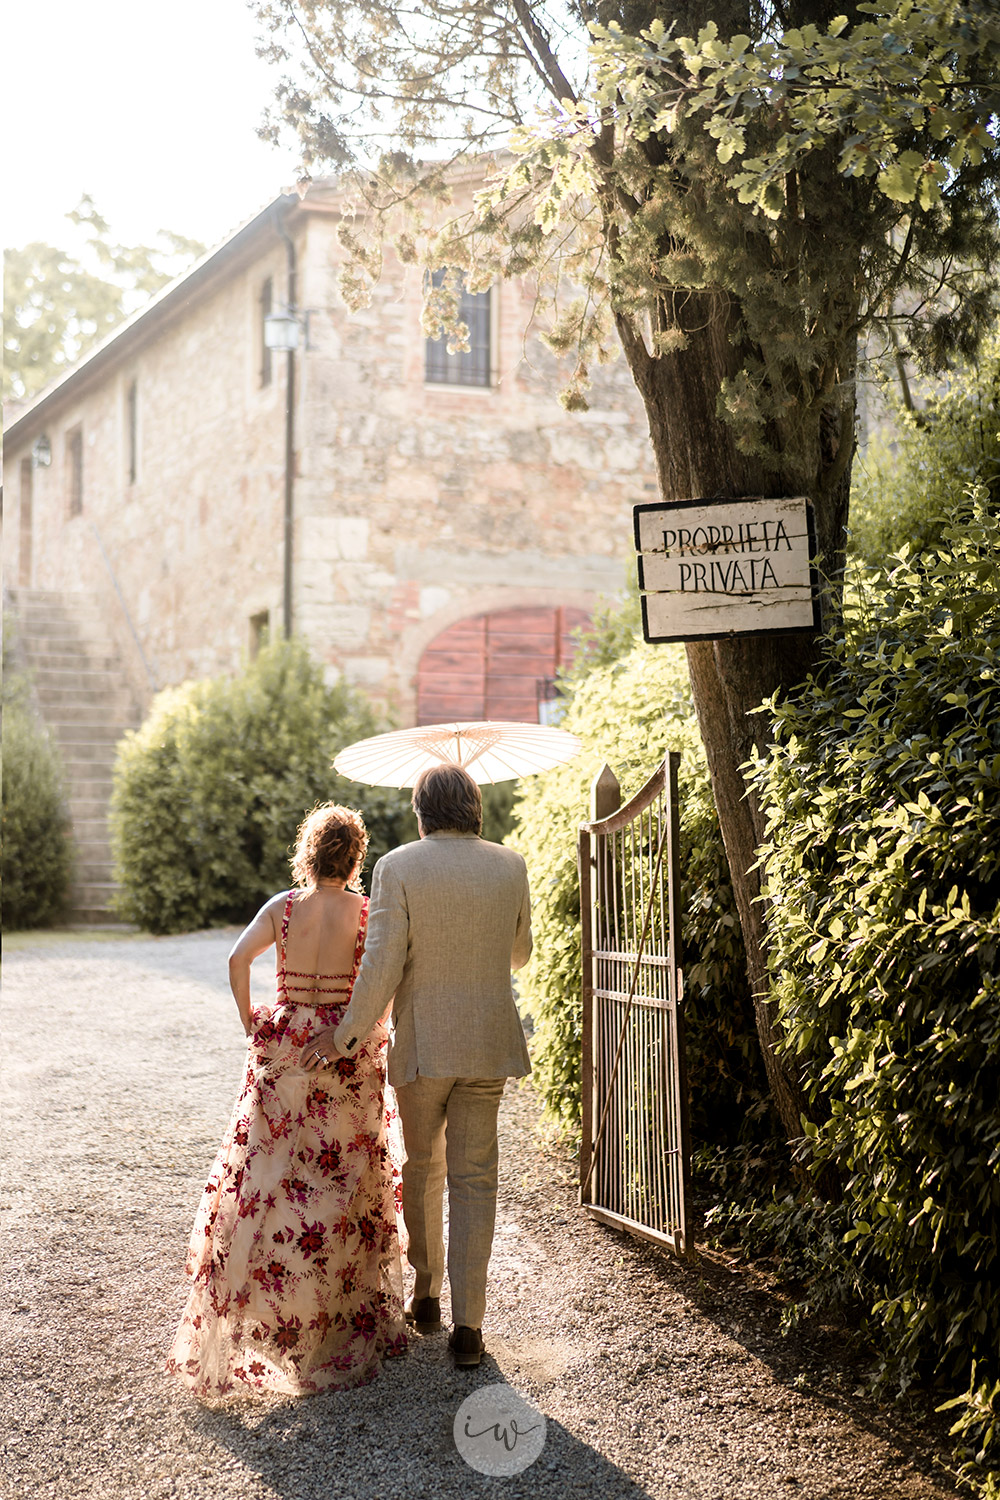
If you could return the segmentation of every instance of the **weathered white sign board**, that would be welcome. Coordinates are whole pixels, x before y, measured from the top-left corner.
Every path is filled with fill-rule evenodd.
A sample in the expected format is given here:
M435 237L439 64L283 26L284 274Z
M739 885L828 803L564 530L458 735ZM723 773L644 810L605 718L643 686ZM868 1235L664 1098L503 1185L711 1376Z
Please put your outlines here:
M810 505L804 497L771 499L754 497L723 501L698 500L634 506L634 525L645 640L659 642L819 629L817 590L811 561L814 551Z

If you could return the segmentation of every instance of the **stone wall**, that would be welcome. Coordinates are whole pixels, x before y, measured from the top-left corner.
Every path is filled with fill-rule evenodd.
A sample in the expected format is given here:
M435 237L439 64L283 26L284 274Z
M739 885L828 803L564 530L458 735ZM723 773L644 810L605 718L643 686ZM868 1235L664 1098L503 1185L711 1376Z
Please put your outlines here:
M263 610L280 613L281 578L280 535L284 438L281 382L260 389L255 300L265 273L283 268L284 254L273 250L248 266L238 267L150 337L130 343L112 369L92 379L81 366L77 390L71 378L45 411L42 425L53 449L51 467L33 469L32 576L18 581L37 588L98 591L119 638L131 654L137 681L144 675L132 635L134 629L157 686L232 669L248 648L248 617ZM83 433L82 511L70 515L67 434L77 426ZM137 460L134 482L130 479L129 389L136 382ZM8 558L17 556L18 505L13 507L15 526L8 529ZM20 475L19 452L12 453L14 475Z
M496 609L562 605L591 610L600 597L620 591L631 546L631 506L655 492L644 414L623 362L601 369L589 413L566 414L556 400L562 370L538 340L523 342L531 310L530 291L512 282L493 289L496 381L491 389L460 389L425 384L420 270L390 262L368 310L350 315L335 290L339 253L334 214L309 211L309 200L288 217L299 257L299 305L310 310L310 347L295 356L297 379L293 623L334 675L342 671L406 723L414 720L417 667L424 647L457 619ZM275 627L282 618L285 355L273 356L271 384L261 385L260 292L270 276L275 306L286 298L286 248L262 215L260 232L184 295L138 321L115 341L119 355L82 366L19 421L7 462L14 484L40 430L50 437L52 464L32 471L32 563L25 587L99 590L143 686L143 670L126 621L126 612L158 685L234 669L252 642L252 621L265 615ZM67 433L79 425L83 435L83 509L70 516ZM138 464L134 482L129 475L129 389L137 391ZM19 558L19 504L8 506L7 558Z

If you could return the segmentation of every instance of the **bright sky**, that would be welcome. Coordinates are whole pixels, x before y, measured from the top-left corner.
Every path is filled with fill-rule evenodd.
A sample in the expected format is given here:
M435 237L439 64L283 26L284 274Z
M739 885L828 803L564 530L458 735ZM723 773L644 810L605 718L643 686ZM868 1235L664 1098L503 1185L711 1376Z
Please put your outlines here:
M294 182L298 157L293 142L280 150L259 140L255 133L279 72L254 56L255 24L244 0L171 0L166 6L146 0L22 0L7 8L4 27L3 154L0 244L14 247L38 238L71 250L77 246L74 229L63 216L88 192L121 243L149 242L161 227L214 244Z

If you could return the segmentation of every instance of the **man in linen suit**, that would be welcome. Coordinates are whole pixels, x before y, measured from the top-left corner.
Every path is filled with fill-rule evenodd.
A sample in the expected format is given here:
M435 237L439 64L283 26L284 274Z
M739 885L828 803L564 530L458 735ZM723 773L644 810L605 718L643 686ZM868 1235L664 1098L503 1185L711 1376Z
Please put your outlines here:
M396 1093L407 1157L402 1170L403 1214L409 1238L408 1259L417 1276L406 1316L422 1331L438 1326L444 1265L443 1188L447 1177L449 1196L448 1266L454 1327L449 1342L457 1365L478 1365L483 1349L481 1329L486 1303L486 1280L495 1222L498 1160L497 1115L506 1079L531 1071L524 1035L513 997L510 972L526 963L531 951L530 902L525 862L519 853L481 839L482 810L479 787L463 769L444 764L420 774L412 794L421 840L397 848L378 861L374 869L366 946L350 1004L333 1038L338 1052L350 1058L393 1000L394 1037L389 1051L388 1078Z

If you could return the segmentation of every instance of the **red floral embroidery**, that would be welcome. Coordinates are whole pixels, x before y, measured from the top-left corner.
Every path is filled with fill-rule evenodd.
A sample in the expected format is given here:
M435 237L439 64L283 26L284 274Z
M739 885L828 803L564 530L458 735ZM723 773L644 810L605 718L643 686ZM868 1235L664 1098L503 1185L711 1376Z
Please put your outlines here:
M336 1172L340 1164L340 1153L337 1143L331 1143L323 1146L316 1159L316 1164L324 1174Z
M284 1350L292 1348L297 1345L302 1327L300 1318L292 1316L287 1322L278 1318L278 1329L273 1340L279 1349Z
M390 1095L383 1106L386 1040L381 1030L363 1043L355 1059L342 1059L319 1080L302 1068L303 1054L316 1034L340 1023L350 988L315 1004L281 988L275 1006L255 1011L244 1082L196 1216L186 1265L192 1290L166 1366L205 1401L266 1390L298 1393L365 1384L376 1375L381 1360L406 1348L396 1226L401 1194L398 1168L385 1142L396 1118ZM362 921L350 985L360 961ZM284 970L283 943L278 968Z
M352 1318L351 1324L355 1331L368 1341L373 1337L377 1327L377 1322L374 1312L370 1309L363 1306Z
M305 1258L308 1259L323 1248L324 1240L324 1231L321 1223L317 1222L306 1226L295 1242Z

